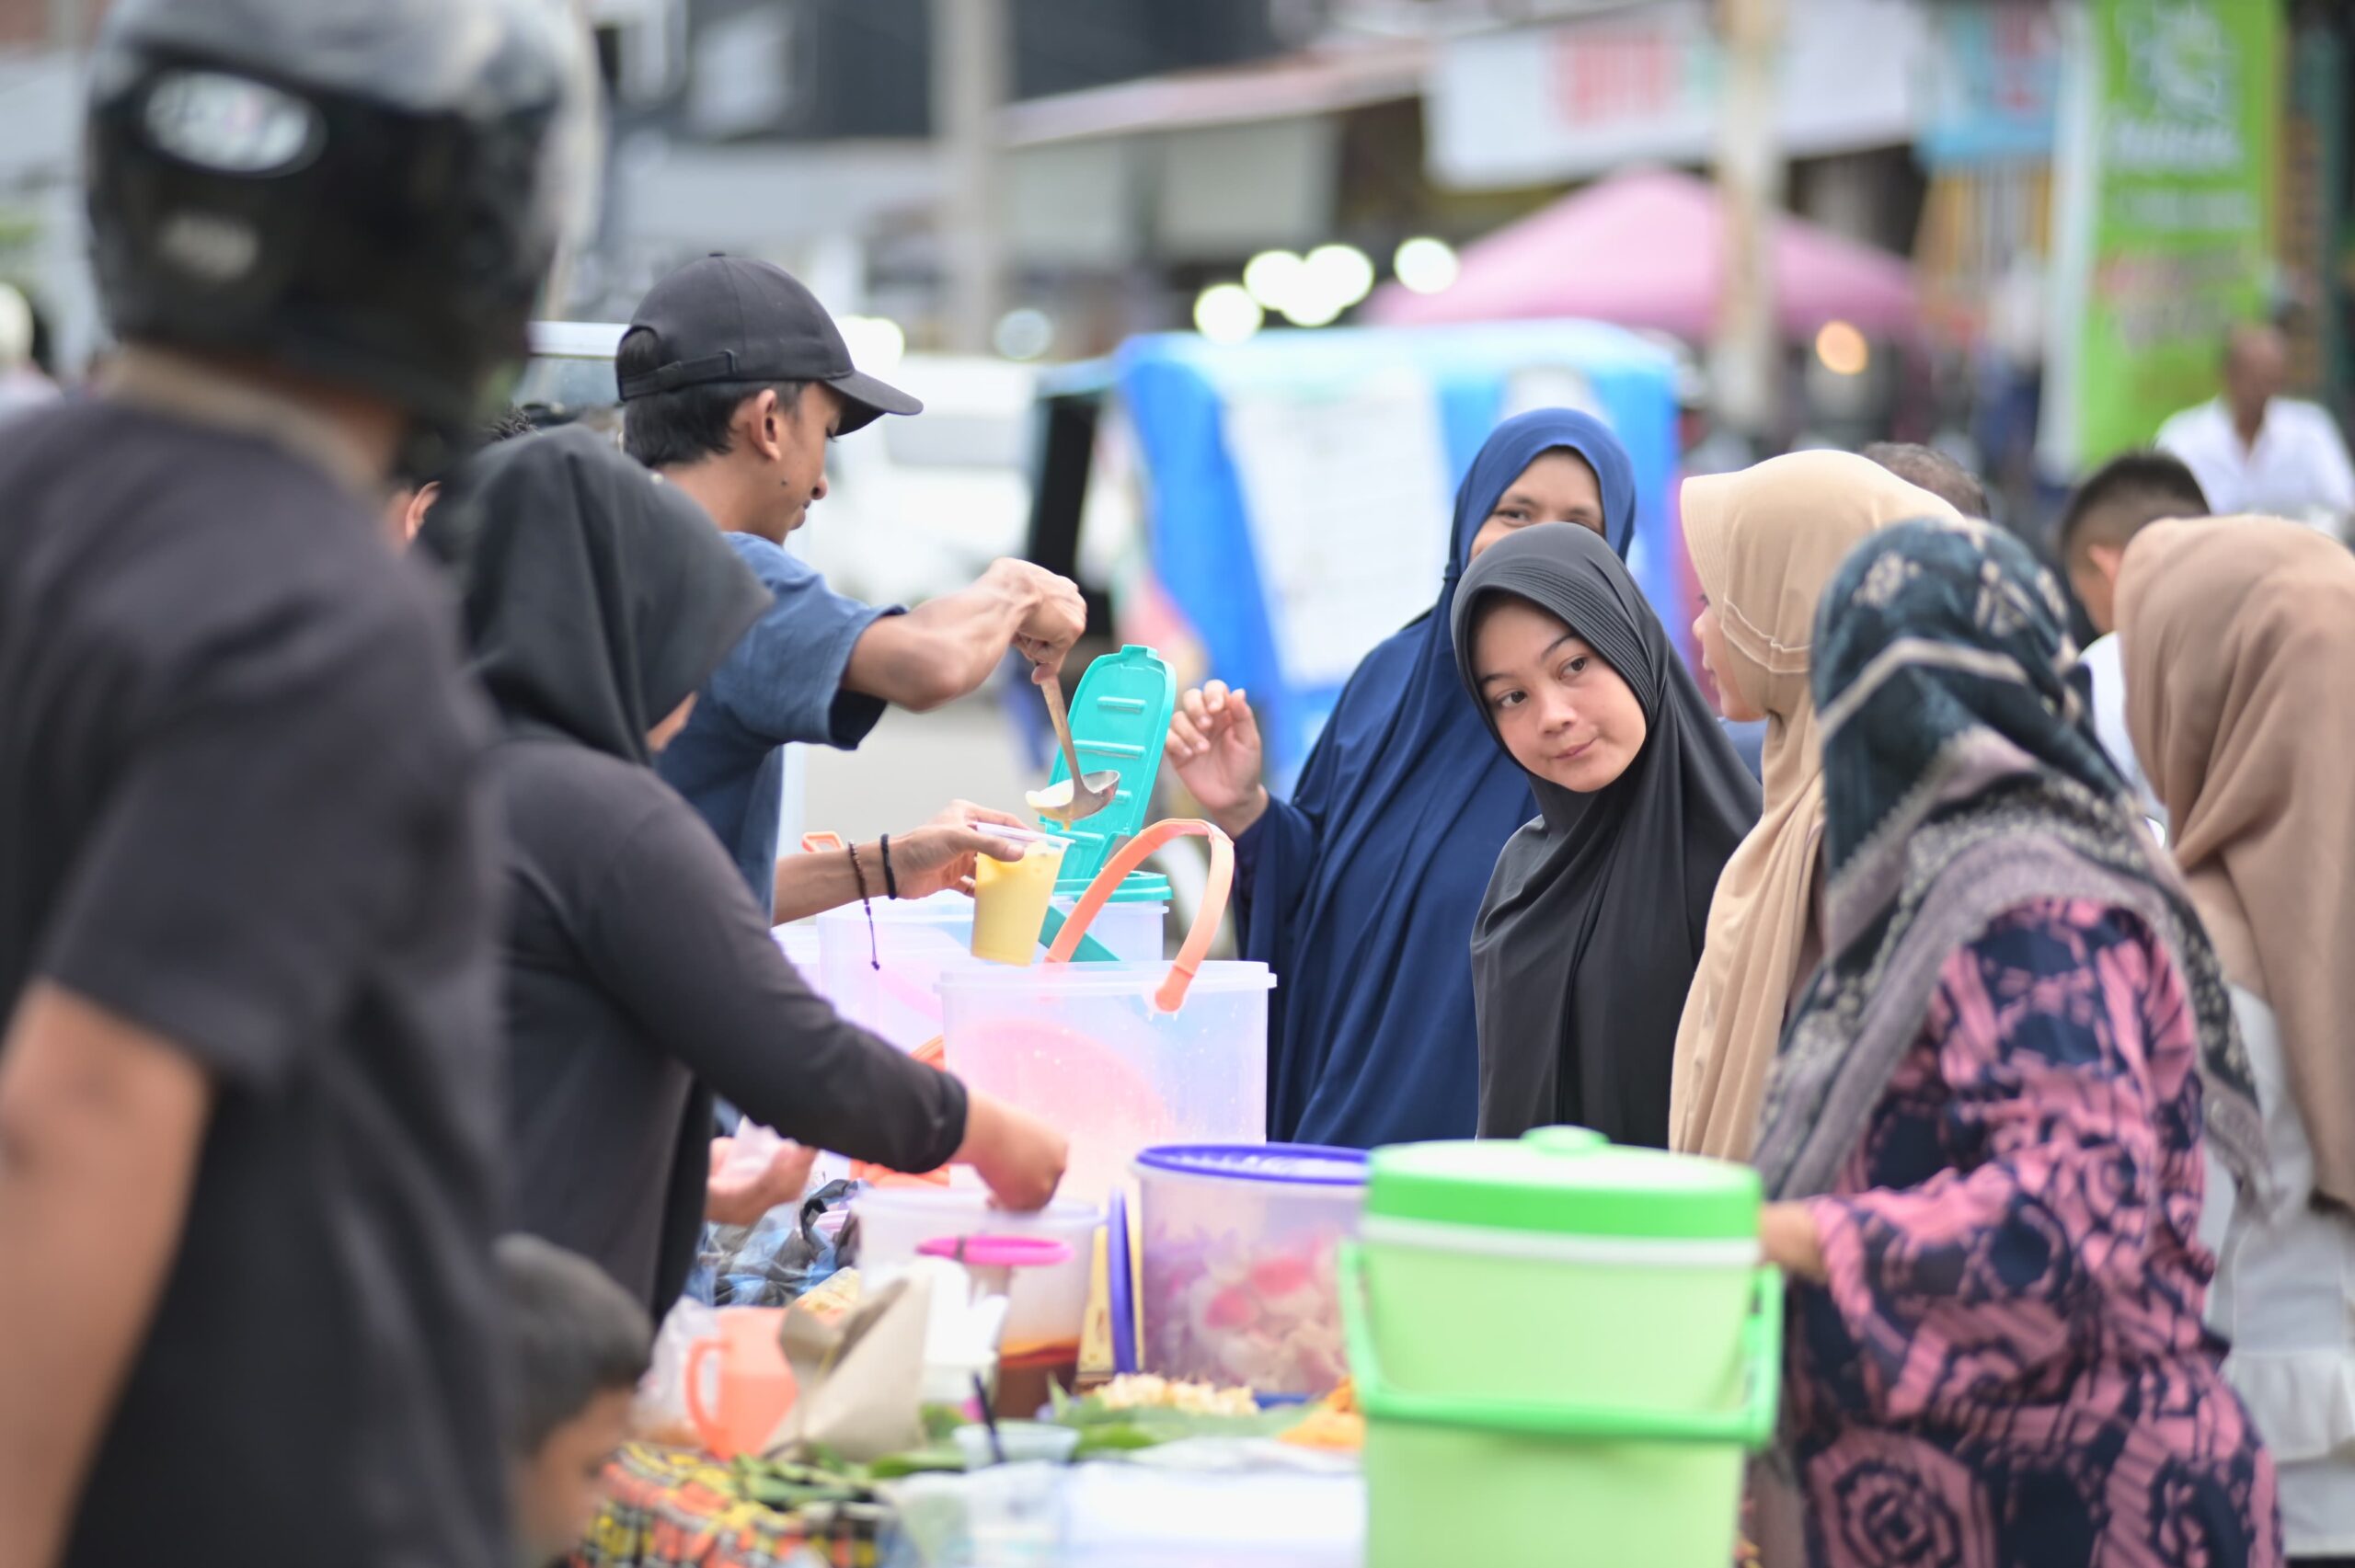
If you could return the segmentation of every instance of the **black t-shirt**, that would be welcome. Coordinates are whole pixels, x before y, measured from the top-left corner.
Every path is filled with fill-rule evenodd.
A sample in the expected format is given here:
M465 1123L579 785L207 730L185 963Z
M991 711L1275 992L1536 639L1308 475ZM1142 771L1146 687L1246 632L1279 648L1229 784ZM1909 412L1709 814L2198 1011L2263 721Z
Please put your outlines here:
M506 992L511 1225L595 1259L661 1317L683 1288L701 1230L712 1132L711 1091L790 1138L904 1171L928 1171L948 1161L964 1139L966 1095L960 1083L844 1021L804 984L778 947L729 854L693 809L648 769L562 739L518 738L494 748L495 773L508 818L510 883Z
M503 1565L506 1551L491 1334L496 1066L495 871L481 748L487 734L432 591L381 540L373 516L323 472L271 443L110 403L75 403L14 422L0 440L0 1014L43 978L179 1044L211 1076L216 1096L177 1260L91 1471L65 1557L71 1565L232 1557L244 1564Z

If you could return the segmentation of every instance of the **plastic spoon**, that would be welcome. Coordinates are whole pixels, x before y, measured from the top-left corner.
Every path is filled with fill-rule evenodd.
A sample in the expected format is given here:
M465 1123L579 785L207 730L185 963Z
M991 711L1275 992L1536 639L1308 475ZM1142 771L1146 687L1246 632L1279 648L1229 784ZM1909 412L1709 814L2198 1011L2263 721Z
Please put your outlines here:
M1040 791L1028 792L1025 799L1040 816L1070 824L1097 813L1116 798L1120 780L1119 773L1108 770L1092 775L1082 773L1073 738L1065 703L1058 679L1050 679L1040 686L1066 764L1068 777Z

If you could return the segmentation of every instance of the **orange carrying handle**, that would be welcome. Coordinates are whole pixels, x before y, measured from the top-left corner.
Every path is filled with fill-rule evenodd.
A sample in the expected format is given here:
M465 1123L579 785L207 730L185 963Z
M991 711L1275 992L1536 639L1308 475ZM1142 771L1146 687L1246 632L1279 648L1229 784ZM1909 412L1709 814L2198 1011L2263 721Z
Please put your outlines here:
M1092 921L1126 878L1155 851L1180 836L1200 836L1210 841L1211 866L1200 907L1168 975L1154 998L1156 1009L1163 1013L1178 1012L1207 954L1229 899L1233 878L1233 847L1228 836L1212 823L1200 819L1169 818L1150 825L1122 846L1109 861L1064 923L1046 959L1051 963L1068 963Z
M1090 923L1130 874L1160 847L1182 836L1200 836L1210 841L1211 864L1201 904L1171 969L1153 997L1155 1008L1161 1013L1178 1012L1207 955L1229 900L1233 878L1233 845L1227 835L1213 824L1201 819L1170 818L1150 825L1122 846L1109 860L1075 907L1045 957L1049 964L1068 964ZM946 1169L920 1174L897 1173L866 1162L852 1163L852 1178L885 1186L948 1185ZM912 1053L915 1059L945 1070L945 1036L933 1037Z

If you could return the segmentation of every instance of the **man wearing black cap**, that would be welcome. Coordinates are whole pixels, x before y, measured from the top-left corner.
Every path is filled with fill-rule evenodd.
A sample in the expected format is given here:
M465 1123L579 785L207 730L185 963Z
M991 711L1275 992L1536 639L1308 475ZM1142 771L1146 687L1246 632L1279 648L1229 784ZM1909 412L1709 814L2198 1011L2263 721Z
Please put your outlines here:
M782 744L801 740L855 749L891 704L923 712L977 691L1014 647L1051 679L1086 624L1081 595L1071 582L1024 561L998 560L974 586L903 613L834 595L814 569L782 547L825 491L826 442L884 416L920 413L918 400L856 369L835 323L806 288L777 267L747 258L713 255L662 279L643 301L616 353L627 451L703 504L776 600L703 691L688 726L661 757L661 775L694 805L728 846L763 907L775 912ZM954 827L894 846L890 880L910 893L902 875L934 848L971 850L970 831ZM842 877L874 879L865 889L845 880L842 899L888 892L880 856L844 860Z

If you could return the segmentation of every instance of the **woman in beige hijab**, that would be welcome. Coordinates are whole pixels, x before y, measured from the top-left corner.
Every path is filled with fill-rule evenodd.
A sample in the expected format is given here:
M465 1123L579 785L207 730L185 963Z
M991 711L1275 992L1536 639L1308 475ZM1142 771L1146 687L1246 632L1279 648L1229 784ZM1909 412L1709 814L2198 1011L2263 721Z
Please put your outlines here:
M2207 1319L2233 1343L2225 1368L2279 1464L2280 1506L2291 1561L2355 1558L2355 710L2345 694L2355 662L2355 557L2334 541L2280 519L2228 518L2151 524L2125 553L2117 596L2130 733L2151 783L2169 814L2175 854L2227 974L2262 1113L2272 1201L2232 1209L2233 1188L2211 1173L2202 1237L2220 1251Z
M1737 473L1689 478L1682 488L1683 527L1706 604L1694 628L1728 719L1766 721L1763 758L1764 814L1723 869L1711 907L1705 947L1678 1031L1671 1088L1671 1147L1678 1150L1740 1160L1750 1152L1764 1082L1796 988L1821 959L1815 894L1824 809L1815 714L1809 693L1810 640L1818 599L1842 560L1867 534L1896 521L1959 517L1953 506L1858 455L1809 450L1778 457Z

